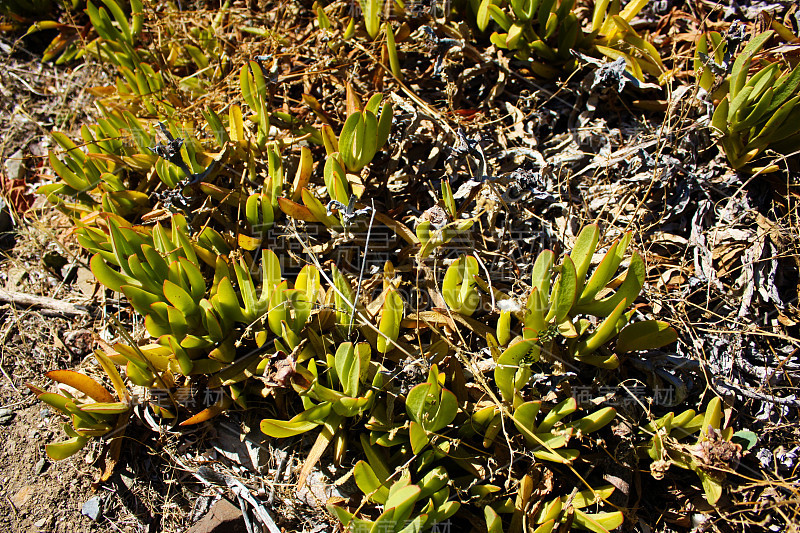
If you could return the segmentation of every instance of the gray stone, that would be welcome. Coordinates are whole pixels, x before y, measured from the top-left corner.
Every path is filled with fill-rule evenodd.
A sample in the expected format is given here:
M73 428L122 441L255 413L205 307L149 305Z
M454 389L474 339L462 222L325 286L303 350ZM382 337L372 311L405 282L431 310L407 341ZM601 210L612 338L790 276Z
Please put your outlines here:
M36 464L34 468L34 470L35 474L39 475L43 473L46 469L49 463L46 459L47 458L42 457Z
M102 501L99 497L95 496L84 503L81 510L82 514L88 517L93 521L97 521L101 514L102 506Z
M0 425L7 425L12 421L16 414L13 410L5 408L1 408L0 411Z
M18 150L7 159L5 160L4 169L8 178L12 180L23 179L25 175L26 168L25 167L24 155L22 151Z
M240 509L225 499L219 499L211 508L200 520L189 529L186 533L246 533L247 529Z
M135 484L135 480L134 478L129 476L124 473L120 473L119 476L122 483L128 490L133 490L133 488Z

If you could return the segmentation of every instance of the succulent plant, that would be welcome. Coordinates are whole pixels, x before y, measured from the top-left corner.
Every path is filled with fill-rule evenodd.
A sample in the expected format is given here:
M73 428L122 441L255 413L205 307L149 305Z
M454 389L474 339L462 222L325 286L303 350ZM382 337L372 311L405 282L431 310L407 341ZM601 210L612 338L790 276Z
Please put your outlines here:
M473 256L462 255L449 266L443 279L441 289L442 295L450 310L465 316L471 316L478 307L481 301L477 288L476 277L479 271L479 265L477 259Z
M411 474L408 469L395 479L389 479L388 470L374 469L368 462L360 461L353 470L357 485L372 501L383 506L383 511L375 521L362 519L340 506L329 505L328 509L346 526L350 526L355 531L406 533L426 531L455 514L460 507L459 502L451 500L447 472L440 466L418 475L419 480L413 484Z
M363 17L364 26L369 37L373 39L377 38L380 31L380 17L383 5L377 0L359 0L359 4L361 8L361 12Z
M398 339L402 320L404 315L404 303L402 298L397 290L393 288L388 288L384 293L384 303L379 324L379 335L377 339L377 348L380 353L386 353L391 350Z
M487 30L492 19L502 30L491 35L491 42L500 48L514 50L519 59L530 60L531 69L540 76L551 78L559 73L559 68L570 70L576 65L573 51L594 49L613 59L624 58L629 72L639 81L644 81L644 72L659 78L666 70L657 51L646 39L639 36L629 23L646 4L647 0L630 1L621 12L618 1L605 0L596 3L589 33L584 32L574 10L575 0L481 0L476 10L477 27L482 31Z
M371 349L368 343L342 343L337 349L335 355L327 357L327 369L324 373L319 371L315 358L309 359L307 369L297 367L296 371L306 376L301 385L293 381L293 386L300 392L306 410L289 420L263 419L260 428L263 433L271 437L282 438L301 434L321 426L322 430L315 441L314 450L304 465L298 484L302 485L306 476L330 443L334 442L334 462L340 465L347 448L347 437L344 426L347 418L361 415L372 407L375 400L375 390L383 384L379 366L371 360ZM324 381L321 376L328 377Z
M69 439L65 441L47 444L45 448L47 455L54 460L64 459L78 452L94 437L103 437L114 433L124 426L131 411L130 394L114 364L102 352L96 352L95 356L111 382L117 395L117 399L103 385L87 375L71 370L60 370L48 372L47 377L80 393L75 395L65 388L59 393L51 393L29 384L28 388L35 393L38 399L70 418L72 424L64 424L63 428Z
M647 425L643 430L654 435L645 448L647 453L653 461L650 468L652 475L658 479L662 479L670 465L695 472L700 479L707 501L712 505L717 503L721 497L726 474L737 467L742 454L742 445L734 441L735 434L732 427L722 427L722 400L716 396L708 403L704 413L698 415L691 408L679 414L669 413ZM699 436L693 444L685 444L686 439L699 432Z
M600 430L614 419L616 411L611 407L600 409L577 420L569 422L562 421L577 411L577 404L575 398L570 398L550 407L539 423L535 421L542 410L543 404L540 400L523 402L519 400L513 408L512 417L513 423L536 458L559 463L571 463L580 455L579 449L566 448L572 438L578 440L584 435ZM464 426L461 431L462 436L469 436L477 432L483 434L483 446L489 448L498 436L503 424L501 411L496 405L489 405L475 410L471 418L471 424ZM508 368L499 360L494 376L505 401L511 393L513 368Z
M34 388L38 397L71 418L66 442L47 445L50 457L65 458L94 438L111 439L130 411L125 382L147 389L183 390L198 386L224 391L217 402L198 411L177 400L149 405L156 414L184 425L204 423L231 407L269 406L259 428L271 439L307 434L314 443L300 473L300 484L327 450L342 465L345 454L360 454L351 474L365 498L360 507L342 502L328 506L342 523L358 531L426 531L467 505L482 506L488 532L521 531L524 522L536 533L571 527L604 533L622 524L623 512L600 507L615 489L605 486L569 493L574 471L596 434L616 418L614 407L579 410L576 400L541 397L530 383L535 373L583 363L604 369L580 368L599 376L619 366L627 352L660 348L676 339L677 334L665 321L634 321L634 307L645 282L646 267L628 232L610 245L594 267L601 233L595 224L583 229L566 255L543 251L535 261L529 290L519 302L490 284L478 249L459 256L444 272L440 290L447 309L408 311L402 293L410 278L387 262L379 298L370 299L346 267L322 266L315 257L295 276L282 267L288 259L269 230L296 222L299 236L305 224L321 224L340 233L332 243L344 241L359 213L391 228L416 251L417 265L472 228L445 179L435 213L417 225L416 234L366 203L369 166L388 139L393 117L392 103L377 93L363 106L350 86L346 90L342 131L311 95L301 97L323 126L317 127L272 108L278 60L264 55L244 62L233 80L240 88L224 114L210 108L191 114L180 96L199 94L231 68L225 43L215 36L228 8L189 31L183 43L167 30L167 44L141 47L142 9L135 1L130 12L112 0L103 0L104 7L89 6L89 19L98 36L84 50L115 66L116 85L97 102L98 122L81 128L79 143L58 132L49 162L60 180L39 190L73 219L78 243L91 254L91 270L106 289L121 296L145 326L146 337L137 342L129 336L97 356L117 396L90 377L66 371L49 375L79 392L50 393ZM480 25L487 30L492 19L500 27L492 41L532 60L533 71L552 77L573 61L573 50L590 50L624 62L637 79L665 72L656 50L629 25L645 2L598 2L585 32L569 0L475 0ZM644 447L657 473L671 464L698 472L709 501L718 500L725 465L713 453L739 457L734 433L721 427L718 400L703 414L668 415L648 426ZM787 127L752 117L788 94L773 110L783 120L792 120L798 72L774 63L751 75L758 41L744 55L719 93L740 111L725 116L723 138L750 132L742 147L759 139L754 127ZM471 338L492 357L495 367L465 387L462 348L453 345L458 328L475 324ZM495 466L510 447L520 450L506 488L496 484ZM391 21L385 21L386 59L396 79L402 76ZM364 1L366 34L377 40L382 24L377 2ZM533 471L559 474L558 486L534 495ZM322 30L333 27L324 8L314 8ZM484 293L500 303L495 311L480 307ZM720 40L711 33L705 52L717 54ZM357 31L352 20L341 39ZM406 364L425 370L406 373ZM698 443L687 441L700 431Z
M606 533L619 527L624 522L624 516L621 511L589 513L585 509L590 506L595 505L611 496L616 488L610 485L581 491L569 496L563 496L539 503L538 512L528 515L527 510L531 503L531 495L533 491L533 481L530 475L526 475L521 480L517 499L509 509L500 509L501 513L491 506L484 507L484 515L489 533L502 533L507 530L511 531L518 530L522 525L522 516L526 513L530 529L535 533L550 533L571 518L572 525L579 529L593 531L597 533ZM508 529L504 529L501 515L504 511L513 513L511 525Z
M619 364L619 354L631 351L657 348L676 341L676 332L665 322L652 320L628 324L633 315L633 311L626 311L638 296L644 284L645 266L642 257L634 251L623 277L617 275L633 236L628 232L611 245L600 262L589 275L590 266L599 241L599 228L595 225L588 225L580 232L571 251L563 257L560 265L556 266L555 255L551 250L540 253L533 266L532 287L524 310L501 313L496 334L499 339L511 339L511 317L515 315L522 326L522 338L530 347L525 353L544 354L547 358L560 357L605 368L616 368ZM486 292L489 286L476 277L476 281ZM496 297L506 300L510 297L495 290ZM616 350L609 350L609 344L617 338ZM518 347L508 353L515 353L523 348Z
M339 138L339 149L344 163L347 169L352 172L357 172L372 161L378 149L382 147L388 139L392 121L392 104L387 101L383 106L379 114L378 110L383 96L377 94L370 98L362 111L355 111L350 114L345 122Z
M796 126L800 112L800 68L780 60L770 61L766 59L760 61L758 70L751 74L754 58L776 33L771 29L752 38L736 57L728 73L721 65L726 55L731 53L724 38L718 32L711 32L700 37L696 48L695 69L700 87L711 92L711 97L719 100L712 117L711 127L719 136L718 141L733 168L757 172L773 171L779 169L776 165L756 166L752 163L768 149L783 154L789 154L800 148L800 138ZM720 72L719 79L715 83L715 70Z
M386 440L379 429L384 424L373 417L368 424L375 428L370 437L362 433L360 442L367 459L358 462L352 471L357 485L369 500L383 506L383 513L374 521L362 519L340 506L330 505L329 509L346 525L350 525L354 530L407 532L428 530L438 523L446 520L459 509L460 503L451 499L450 480L446 468L435 463L447 457L450 446L448 441L439 441L435 435L449 426L456 417L458 407L454 394L442 387L445 377L433 364L426 381L417 385L408 392L405 404L408 421L390 431L399 437ZM398 446L402 448L390 458L380 448ZM412 464L404 469L403 464Z

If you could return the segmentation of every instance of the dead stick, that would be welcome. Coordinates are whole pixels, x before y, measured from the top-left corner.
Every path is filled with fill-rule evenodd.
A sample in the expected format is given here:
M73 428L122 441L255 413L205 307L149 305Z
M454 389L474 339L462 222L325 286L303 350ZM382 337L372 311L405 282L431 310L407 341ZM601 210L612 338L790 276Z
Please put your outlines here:
M81 316L90 314L85 308L57 299L19 292L0 289L0 302L9 303L15 306L25 308L35 308L42 314L48 316Z

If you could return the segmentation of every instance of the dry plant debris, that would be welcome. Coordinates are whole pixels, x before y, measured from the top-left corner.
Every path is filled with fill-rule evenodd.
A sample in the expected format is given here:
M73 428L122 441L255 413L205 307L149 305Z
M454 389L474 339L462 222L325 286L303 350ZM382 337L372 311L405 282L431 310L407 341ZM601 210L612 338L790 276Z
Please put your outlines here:
M800 91L800 18L793 2L474 0L428 1L157 3L144 0L52 3L2 2L2 43L4 242L0 424L9 428L0 520L11 530L96 531L179 531L201 519L221 496L240 506L247 531L569 531L775 531L796 529L798 443L798 198ZM69 492L46 503L60 511L49 518L29 502L50 483L68 483Z

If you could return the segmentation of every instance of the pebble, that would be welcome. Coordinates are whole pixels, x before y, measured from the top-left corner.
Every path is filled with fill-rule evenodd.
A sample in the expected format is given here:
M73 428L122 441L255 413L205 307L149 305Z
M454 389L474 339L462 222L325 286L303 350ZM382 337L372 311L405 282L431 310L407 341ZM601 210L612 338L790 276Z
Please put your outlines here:
M11 497L11 501L16 508L20 509L25 506L35 492L34 486L30 485L24 486Z
M16 180L24 178L26 170L25 165L24 154L20 149L7 159L4 164L6 173L9 179Z
M0 425L6 425L10 423L13 419L15 417L16 413L10 409L6 408L0 408Z
M186 532L188 533L243 533L248 530L240 509L226 500L222 499L217 501L205 515Z
M134 478L128 476L122 473L120 473L120 479L123 484L128 490L132 490L135 483L135 482Z
M48 465L48 461L43 457L35 464L34 470L35 474L39 475L43 473L46 469Z
M100 516L102 503L99 497L95 496L86 501L82 507L81 513L89 518L94 521L97 521Z

